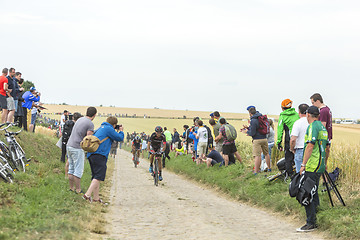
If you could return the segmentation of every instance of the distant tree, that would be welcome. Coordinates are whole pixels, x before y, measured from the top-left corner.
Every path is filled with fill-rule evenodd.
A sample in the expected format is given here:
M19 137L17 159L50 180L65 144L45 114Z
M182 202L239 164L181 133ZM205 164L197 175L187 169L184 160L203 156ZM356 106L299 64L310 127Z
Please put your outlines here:
M102 103L101 105L100 103L100 107L103 107Z
M28 90L32 87L35 87L34 83L30 81L26 80L26 82L25 80L22 86L24 89L24 91L30 91Z
M67 103L63 103L60 105L69 105Z

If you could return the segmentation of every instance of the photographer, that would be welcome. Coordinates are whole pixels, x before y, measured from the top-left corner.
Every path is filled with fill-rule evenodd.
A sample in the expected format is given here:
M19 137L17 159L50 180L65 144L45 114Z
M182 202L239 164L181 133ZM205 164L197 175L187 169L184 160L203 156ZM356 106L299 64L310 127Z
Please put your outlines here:
M87 192L83 195L83 199L92 202L92 201L102 203L100 204L105 204L99 196L100 181L104 181L106 173L107 165L106 167L108 157L111 147L112 141L123 141L124 137L123 128L117 125L118 121L116 117L111 116L107 118L106 122L102 123L100 128L93 135L102 140L108 138L103 142L101 143L96 151L92 153L88 153L87 156L90 164L92 175L92 180ZM91 196L93 193L93 201Z

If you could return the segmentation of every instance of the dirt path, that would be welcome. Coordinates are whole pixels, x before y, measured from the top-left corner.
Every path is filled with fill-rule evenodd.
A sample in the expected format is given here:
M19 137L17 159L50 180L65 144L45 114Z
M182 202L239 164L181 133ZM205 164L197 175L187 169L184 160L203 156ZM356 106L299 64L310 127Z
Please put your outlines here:
M245 239L322 239L316 235L308 233L299 233L295 232L296 227L265 212L234 201L231 201L220 196L215 192L196 185L176 175L166 171L164 173L164 180L159 187L155 187L148 171L148 161L142 160L138 168L133 167L130 153L121 150L117 155L113 184L111 191L111 205L106 219L109 223L107 230L108 234L104 239L159 239L163 240L170 239Z

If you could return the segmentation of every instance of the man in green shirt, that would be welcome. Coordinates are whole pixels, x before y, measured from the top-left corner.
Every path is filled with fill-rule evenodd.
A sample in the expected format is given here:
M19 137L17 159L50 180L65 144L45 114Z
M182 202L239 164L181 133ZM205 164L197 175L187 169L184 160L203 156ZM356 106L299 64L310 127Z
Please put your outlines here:
M279 150L281 151L285 150L285 168L288 175L288 176L292 176L293 174L294 157L294 153L290 151L290 134L292 130L292 128L295 122L296 121L300 118L298 114L294 108L292 108L292 103L293 103L290 99L286 99L282 101L281 105L282 111L280 114L278 123L277 134L277 141L276 143ZM285 133L284 142L284 149L282 146L283 137L283 133Z
M313 201L307 206L305 206L306 214L307 217L306 224L302 227L296 230L302 232L315 230L317 228L316 221L316 207L320 204L318 194L319 179L322 174L326 170L326 166L328 155L326 150L329 146L328 143L328 133L326 129L320 121L318 121L320 113L318 108L314 106L310 106L307 111L306 115L309 125L306 132L305 139L303 162L302 162L300 170L300 175L305 174L305 176L310 178L315 181L316 185L316 191L313 197Z
M166 127L164 127L164 134L166 138L166 145L165 154L163 156L163 166L161 167L165 168L165 158L168 158L170 161L170 157L169 154L171 149L172 141L172 135L170 131L166 129L168 128Z

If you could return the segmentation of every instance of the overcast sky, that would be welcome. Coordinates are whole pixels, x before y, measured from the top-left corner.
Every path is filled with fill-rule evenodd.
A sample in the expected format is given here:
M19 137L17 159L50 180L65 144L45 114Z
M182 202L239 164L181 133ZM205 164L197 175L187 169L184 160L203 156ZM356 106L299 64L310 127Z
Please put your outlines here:
M360 1L310 0L293 1L285 0L236 0L232 1L194 0L190 1L148 0L139 1L103 0L63 0L59 1L39 0L0 0L1 6L0 22L2 50L0 57L0 67L13 67L22 72L25 80L33 81L42 95L42 101L46 103L64 103L82 105L112 105L124 107L179 109L231 112L246 112L247 105L255 105L260 112L270 114L280 114L280 102L286 98L293 99L295 107L302 103L310 103L309 96L318 91L332 110L334 117L345 117L360 118L360 94L359 90L360 68Z

